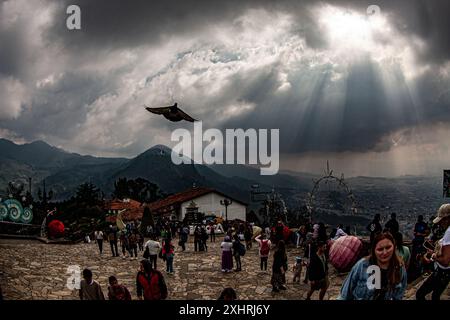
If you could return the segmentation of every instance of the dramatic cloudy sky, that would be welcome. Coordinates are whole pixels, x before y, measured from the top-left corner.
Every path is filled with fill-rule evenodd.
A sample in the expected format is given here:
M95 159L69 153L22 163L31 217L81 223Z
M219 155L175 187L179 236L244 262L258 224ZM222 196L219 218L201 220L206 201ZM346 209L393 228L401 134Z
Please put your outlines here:
M203 120L204 128L280 128L282 169L320 172L329 158L335 170L351 175L390 176L408 174L439 174L444 167L450 167L450 1L417 0L351 1L193 1L41 0L0 0L0 136L18 142L29 142L39 139L73 152L105 156L133 157L155 144L175 145L170 140L171 132L180 126L192 130L192 123L173 124L144 110L142 105L163 106L176 102L193 117ZM82 14L82 30L71 31L66 28L66 7L71 4L80 5ZM377 5L380 10L367 10L370 5Z

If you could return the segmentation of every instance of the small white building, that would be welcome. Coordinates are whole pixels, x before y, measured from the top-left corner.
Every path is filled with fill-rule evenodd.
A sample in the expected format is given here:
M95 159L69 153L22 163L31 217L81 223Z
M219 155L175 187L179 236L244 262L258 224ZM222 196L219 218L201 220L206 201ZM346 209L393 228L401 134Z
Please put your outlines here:
M160 215L181 221L184 219L188 207L194 202L200 213L222 217L229 220L238 219L245 221L246 217L247 204L226 195L213 189L212 188L197 188L192 188L186 191L172 195L166 198L150 204L150 208L155 216ZM220 203L226 199L232 202L227 208L227 218L226 213L225 206Z

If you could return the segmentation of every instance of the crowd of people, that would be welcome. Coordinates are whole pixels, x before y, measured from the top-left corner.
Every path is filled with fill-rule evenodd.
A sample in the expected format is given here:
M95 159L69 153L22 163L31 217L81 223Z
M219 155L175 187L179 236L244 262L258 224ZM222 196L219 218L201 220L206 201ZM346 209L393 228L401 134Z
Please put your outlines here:
M369 253L354 264L342 285L338 300L403 300L408 281L428 271L429 275L415 295L418 300L423 300L428 293L432 293L432 299L438 299L449 283L450 265L450 203L440 208L432 226L426 224L420 215L415 226L411 250L403 244L403 239L395 213L382 227L380 215L376 215L367 228L370 233ZM329 287L329 255L330 245L340 237L351 235L349 228L344 231L343 225L339 225L328 234L326 224L318 223L303 225L296 232L287 234L283 222L279 221L274 226L261 228L255 235L253 225L245 222L225 225L223 240L220 245L221 251L221 272L241 272L247 250L251 250L255 241L259 258L259 270L267 273L269 257L272 256L271 284L273 294L288 289L286 285L286 273L289 269L289 259L286 248L288 244L301 249L303 255L296 256L292 267L293 283L301 282L303 268L305 269L303 282L311 287L305 296L308 301L315 291L319 291L319 299L323 300ZM163 274L158 270L157 262L160 257L166 264L166 275L173 275L175 250L172 240L178 236L180 251L184 252L191 232L187 225L179 225L175 231L168 222L157 228L161 233L149 232L150 239L144 244L137 224L127 226L123 231L117 231L112 225L106 233L113 256L117 256L117 238L122 248L123 257L128 252L131 258L137 257L136 250L144 251L139 271L136 277L137 298L146 300L165 299L168 293ZM215 225L197 225L192 233L194 253L208 252L208 240L213 243L216 239ZM86 269L83 273L80 295L80 299L104 299L100 286L92 277L92 273ZM112 300L130 300L131 296L127 288L120 284L115 276L109 277L108 298ZM375 267L380 270L379 282L373 287L366 285L371 274L368 270ZM226 288L220 297L224 299L236 299L236 294L232 288ZM101 253L104 233L96 230L95 235Z

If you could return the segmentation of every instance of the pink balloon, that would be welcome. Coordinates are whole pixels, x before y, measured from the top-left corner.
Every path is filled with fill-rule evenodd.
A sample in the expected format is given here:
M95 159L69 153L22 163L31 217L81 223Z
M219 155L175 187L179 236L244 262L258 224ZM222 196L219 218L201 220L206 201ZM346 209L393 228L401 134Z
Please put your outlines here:
M332 243L329 255L330 261L333 266L340 272L344 272L349 271L359 258L363 248L363 244L360 239L354 236L342 236L336 240Z

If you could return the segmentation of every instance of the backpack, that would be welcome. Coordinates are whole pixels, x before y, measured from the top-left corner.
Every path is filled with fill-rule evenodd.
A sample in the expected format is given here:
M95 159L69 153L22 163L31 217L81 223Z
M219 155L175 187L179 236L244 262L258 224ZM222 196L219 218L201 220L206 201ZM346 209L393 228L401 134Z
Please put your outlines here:
M238 252L240 256L244 256L246 252L246 250L245 246L241 243L239 241L238 248Z
M162 248L161 248L158 254L158 257L164 260L165 262L166 258L166 256L167 255L163 254L163 252Z
M269 254L270 248L268 242L268 240L262 240L261 243L260 254L263 256L267 256Z
M146 246L144 253L143 252L143 257L144 259L148 259L150 256L149 248L147 247Z

